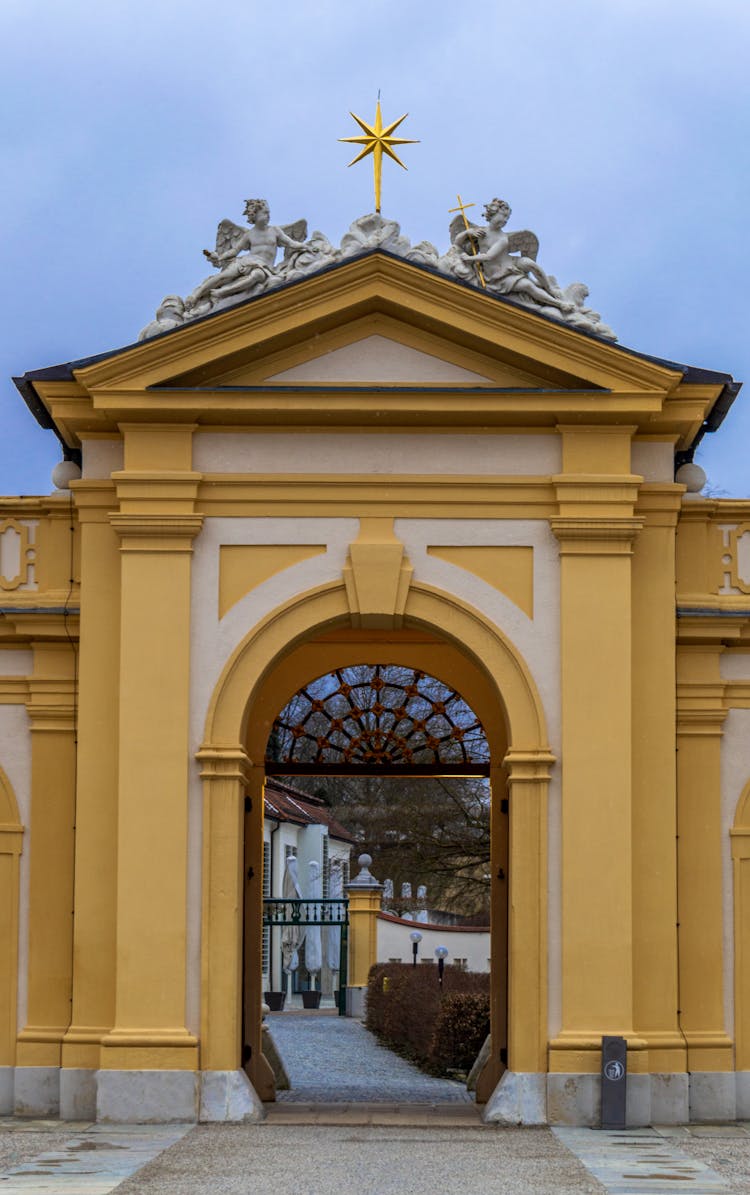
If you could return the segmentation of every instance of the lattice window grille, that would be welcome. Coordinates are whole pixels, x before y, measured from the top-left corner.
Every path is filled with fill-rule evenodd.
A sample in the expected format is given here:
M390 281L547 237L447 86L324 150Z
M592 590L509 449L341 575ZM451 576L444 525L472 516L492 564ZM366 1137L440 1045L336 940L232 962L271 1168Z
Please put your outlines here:
M384 768L489 766L489 747L481 723L457 691L441 681L421 671L397 665L365 664L338 669L321 677L299 690L276 718L269 740L267 763L275 772L282 772L284 765L303 767L357 767Z
M262 891L264 898L271 898L271 888L271 843L264 840L263 847L263 868ZM270 964L270 927L265 927L262 934L262 961L261 970L264 975L268 975Z
M323 898L326 899L330 897L330 866L329 845L328 834L322 835L322 886Z

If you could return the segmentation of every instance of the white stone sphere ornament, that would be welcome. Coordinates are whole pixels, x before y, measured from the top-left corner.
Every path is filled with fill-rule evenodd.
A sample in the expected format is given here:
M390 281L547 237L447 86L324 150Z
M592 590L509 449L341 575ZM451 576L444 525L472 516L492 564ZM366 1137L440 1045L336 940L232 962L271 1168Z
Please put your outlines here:
M685 485L687 490L685 497L690 498L699 496L707 481L707 475L701 466L692 462L688 462L680 466L675 475L675 479L678 484Z
M81 469L73 460L62 460L54 467L51 476L51 480L58 491L66 491L70 490L72 482L81 478Z

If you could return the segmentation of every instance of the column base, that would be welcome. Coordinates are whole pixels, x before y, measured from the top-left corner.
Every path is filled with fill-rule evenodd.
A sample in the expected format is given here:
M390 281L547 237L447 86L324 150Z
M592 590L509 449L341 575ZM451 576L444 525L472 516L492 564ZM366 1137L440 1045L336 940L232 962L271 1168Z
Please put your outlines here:
M743 1121L750 1120L750 1071L736 1071L736 1111L737 1119Z
M505 1071L483 1111L482 1118L485 1123L508 1125L542 1125L547 1123L546 1090L546 1075L542 1073L525 1073Z
M366 1012L366 1005L367 989L365 986L353 985L346 988L346 1016L362 1020L364 1019Z
M60 1119L66 1121L96 1120L97 1104L97 1073L96 1069L76 1068L62 1068L60 1072L60 1106L59 1111Z
M265 1112L262 1104L246 1073L242 1070L236 1071L205 1071L200 1074L200 1096L199 1119L201 1123L257 1123L265 1119Z
M8 1066L2 1066L0 1069L0 1115L5 1116L13 1115L14 1101L14 1067Z
M97 1086L96 1119L101 1122L118 1123L190 1123L198 1120L198 1072L182 1070L107 1070L96 1071Z
M691 1123L726 1121L734 1121L737 1117L738 1075L731 1071L722 1072L692 1072L689 1076L689 1118Z
M58 1118L60 1107L60 1068L56 1066L21 1066L15 1068L13 1113L19 1117L29 1117Z
M688 1095L688 1076L684 1074L651 1074L629 1073L627 1077L626 1108L626 1123L628 1127L643 1127L652 1123L671 1124L687 1123L689 1118ZM548 1124L584 1127L599 1127L601 1120L601 1079L598 1073L553 1073L546 1075Z
M651 1123L659 1125L676 1125L688 1123L690 1119L689 1106L689 1078L687 1073L671 1073L651 1074Z

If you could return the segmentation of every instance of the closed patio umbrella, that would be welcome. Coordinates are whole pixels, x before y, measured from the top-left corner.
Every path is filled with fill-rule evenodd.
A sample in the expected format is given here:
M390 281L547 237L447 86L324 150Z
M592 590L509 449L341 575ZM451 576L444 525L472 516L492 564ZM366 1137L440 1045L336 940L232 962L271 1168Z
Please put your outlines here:
M300 925L284 925L281 937L282 959L284 972L290 973L297 970L299 963L299 951L305 936L304 931ZM299 883L297 858L293 854L286 857L282 891L284 900L293 900L303 898Z
M315 980L322 967L322 954L321 927L311 925L307 927L305 938L305 963L310 977L311 989L315 990L316 984ZM322 899L322 883L319 864L312 860L309 864L308 899L314 903L312 907L313 912L321 910L318 902Z

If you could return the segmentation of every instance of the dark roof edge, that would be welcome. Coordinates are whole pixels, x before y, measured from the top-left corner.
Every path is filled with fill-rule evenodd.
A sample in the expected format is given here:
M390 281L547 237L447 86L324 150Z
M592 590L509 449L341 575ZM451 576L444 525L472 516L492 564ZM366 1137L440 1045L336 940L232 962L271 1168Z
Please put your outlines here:
M20 377L12 377L13 381L19 391L32 415L44 430L53 430L63 450L63 459L72 461L82 467L82 450L69 446L65 441L44 404L38 395L31 379L32 374L27 374ZM53 368L61 370L67 367L59 366ZM38 375L44 371L33 371ZM46 379L50 374L45 374Z
M696 451L700 444L705 434L717 432L744 383L731 379L726 382L703 423L687 449L675 453L675 469L677 470L681 465L692 462Z

